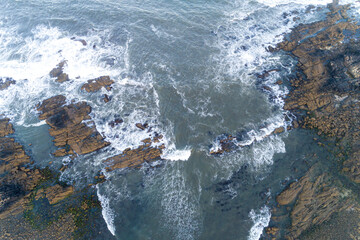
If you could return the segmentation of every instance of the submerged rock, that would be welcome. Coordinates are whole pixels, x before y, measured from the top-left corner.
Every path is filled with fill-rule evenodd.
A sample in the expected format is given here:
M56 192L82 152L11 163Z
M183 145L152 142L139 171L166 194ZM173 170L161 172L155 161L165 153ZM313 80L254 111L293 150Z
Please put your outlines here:
M91 120L90 114L91 108L87 103L81 102L65 105L66 99L63 95L59 95L54 97L44 100L40 106L38 106L38 111L42 113L38 117L42 120L46 120L46 123L51 127L49 130L50 135L54 137L55 146L60 147L54 154L56 156L62 156L74 154L85 154L96 151L109 145L99 133L92 121L85 123L84 120Z
M73 37L72 36L71 40L77 41L81 43L82 43L83 46L87 46L87 44L86 40Z
M109 121L109 125L113 128L118 125L122 123L123 123L123 119L122 119L118 117L115 118L115 119L110 122Z
M0 78L0 90L3 90L7 88L12 84L16 84L16 81L11 78Z
M108 91L112 90L111 89L111 85L115 82L112 80L111 80L109 76L101 76L101 77L93 79L88 80L88 82L84 84L81 88L82 90L86 90L88 92L94 92L98 91L103 87Z
M230 135L225 134L219 137L218 137L217 141L220 146L220 148L212 150L210 152L211 155L217 155L222 154L226 152L230 152L235 150L237 147L237 146L234 142L234 141L236 138L231 135Z
M68 74L64 73L63 70L64 67L66 63L66 61L61 61L55 68L50 71L50 75L52 78L56 78L56 81L60 83L62 83L70 80Z

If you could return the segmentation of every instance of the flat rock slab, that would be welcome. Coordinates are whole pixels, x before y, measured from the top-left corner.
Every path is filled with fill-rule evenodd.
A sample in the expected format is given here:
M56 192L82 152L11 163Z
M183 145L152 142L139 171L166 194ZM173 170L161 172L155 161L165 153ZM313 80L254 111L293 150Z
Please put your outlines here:
M76 154L82 155L96 151L109 145L110 143L105 141L103 137L99 133L96 128L94 122L90 121L86 124L82 121L87 120L91 120L90 113L92 108L85 102L73 103L66 105L66 97L59 95L48 99L44 100L40 106L38 106L38 111L42 114L38 115L41 120L46 120L46 123L51 127L49 130L50 135L54 137L55 146L60 148L53 154L56 156L62 156Z
M104 161L109 167L106 168L107 171L112 171L116 169L129 168L137 168L141 166L145 162L149 163L154 161L161 160L161 156L162 152L165 147L164 145L156 146L152 146L153 143L158 143L162 136L163 135L159 135L153 138L144 139L142 145L135 149L126 149L120 154L109 158Z
M84 84L81 88L82 90L86 90L88 92L94 92L99 91L103 86L106 90L110 91L111 90L111 86L114 82L115 81L111 80L109 76L101 76L101 77L93 79L88 80L88 82Z

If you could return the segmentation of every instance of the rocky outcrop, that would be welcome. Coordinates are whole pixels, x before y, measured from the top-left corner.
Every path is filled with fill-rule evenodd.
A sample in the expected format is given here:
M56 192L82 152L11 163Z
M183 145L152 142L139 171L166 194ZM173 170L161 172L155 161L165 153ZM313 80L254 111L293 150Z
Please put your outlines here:
M278 49L287 52L298 59L297 68L298 72L295 78L291 80L291 89L285 101L285 109L293 112L299 120L296 124L303 128L315 130L317 134L324 136L330 142L339 149L335 156L339 162L343 161L342 171L355 183L360 183L360 160L359 156L360 124L360 97L359 80L360 58L359 43L354 36L360 28L358 24L349 19L346 13L348 6L339 6L334 3L329 6L330 11L324 21L306 25L300 25L293 30L286 41L279 44ZM268 238L284 239L300 239L313 230L315 225L319 230L336 214L352 209L357 204L352 190L343 186L354 186L348 184L346 179L330 172L324 173L323 167L316 165L307 172L305 176L290 185L276 197L279 206L273 210L272 220L269 227L266 231ZM289 216L290 222L289 226L280 223L285 216ZM331 149L335 154L335 147Z
M84 189L80 192L75 193L74 187L59 181L59 174L48 168L40 169L30 165L30 158L25 152L22 146L8 135L14 133L14 131L9 119L0 119L0 165L2 168L0 175L0 239L78 239L90 237L98 233L89 233L90 225L90 218L96 222L101 221L100 204L93 192L88 195ZM93 221L90 228L94 227Z
M11 84L15 84L16 82L16 81L10 78L0 78L0 91L5 89L9 87Z
M351 191L341 187L339 181L333 179L329 174L316 172L316 166L309 170L304 177L289 185L276 199L279 205L279 210L273 211L272 222L270 226L266 231L268 235L277 239L283 238L290 239L297 239L306 231L310 228L321 224L330 219L334 213L340 212L345 210L349 210L357 204L351 197ZM290 218L291 224L283 232L281 237L279 229L276 225L287 217ZM291 209L290 213L287 213L286 208L290 208ZM277 231L272 231L273 229L277 229Z
M0 137L3 137L8 135L14 133L13 127L11 123L10 124L10 119L6 118L2 119L0 119Z
M126 168L130 167L131 168L136 168L141 166L145 162L150 163L161 159L162 150L166 147L164 145L156 146L151 146L155 143L159 143L159 141L162 137L162 134L153 138L144 139L142 145L135 149L126 149L120 154L107 159L104 162L109 166L105 169L108 171L112 171L116 169Z
M61 61L56 67L50 71L50 77L55 78L57 82L62 83L70 80L68 74L64 73L63 70L64 67L66 63L66 61Z
M1 148L0 155L0 175L4 174L14 169L18 168L26 163L29 163L29 157L25 153L22 146L18 143L12 138L6 136L14 132L12 125L9 121L9 119L0 119L0 150Z
M89 115L91 111L91 107L87 103L83 102L73 103L66 105L66 97L59 95L45 100L38 106L38 110L40 113L39 118L46 121L47 124L51 127L49 130L50 135L54 137L54 145L60 148L53 154L56 156L62 156L75 154L81 154L79 155L90 153L96 151L109 145L110 143L106 142L103 137L99 134ZM89 121L87 123L83 122L87 120Z
M115 82L112 80L111 80L109 76L101 76L101 77L93 79L90 80L81 87L82 90L86 90L88 92L94 92L98 91L103 87L108 91L112 90L111 89L111 85Z
M71 186L63 187L58 184L53 186L43 189L45 188L42 188L36 192L35 200L37 200L40 198L46 198L49 202L51 204L55 204L60 201L73 194L74 193L74 189L73 186Z
M8 135L14 132L12 125L9 123L9 119L0 119L0 146L1 150L0 155L0 184L0 220L20 213L26 209L28 203L31 195L41 181L45 180L48 176L44 171L36 168L29 168L25 167L30 163L30 157L25 152L22 145L16 142L15 139L8 137ZM73 193L73 186L64 187L57 184L44 190L51 204L61 200L65 197Z

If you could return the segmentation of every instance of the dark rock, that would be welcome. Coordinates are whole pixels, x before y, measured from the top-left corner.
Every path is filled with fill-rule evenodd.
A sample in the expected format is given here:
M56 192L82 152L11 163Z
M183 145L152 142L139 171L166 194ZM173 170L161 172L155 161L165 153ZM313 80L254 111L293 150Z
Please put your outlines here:
M105 93L103 99L105 103L107 103L112 99L106 94Z
M109 123L109 124L111 127L115 127L115 126L120 124L124 122L123 121L121 118L115 118L114 120Z

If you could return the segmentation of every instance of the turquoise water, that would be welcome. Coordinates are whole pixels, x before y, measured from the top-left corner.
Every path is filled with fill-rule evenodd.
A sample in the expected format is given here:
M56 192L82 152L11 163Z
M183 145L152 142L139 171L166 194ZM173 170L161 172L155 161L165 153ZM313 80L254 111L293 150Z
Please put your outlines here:
M163 141L167 148L159 167L144 166L139 170L119 170L106 174L108 181L96 187L109 233L117 239L258 239L271 216L270 209L274 197L284 186L283 181L296 179L308 166L304 161L313 153L324 154L311 142L312 134L299 130L268 136L277 127L289 125L294 116L282 110L283 98L288 91L286 84L276 85L277 80L286 80L292 73L296 62L284 53L269 53L265 49L281 41L285 33L298 24L323 19L327 10L307 9L311 3L323 6L329 1L240 1L114 1L47 1L43 0L23 1L2 0L0 11L0 77L12 77L17 83L1 93L0 113L12 119L18 140L23 143L37 166L47 166L51 160L55 169L65 162L70 166L62 175L62 179L74 184L78 189L90 183L95 175L105 167L102 161L128 148L137 146L150 134L135 128L135 122L146 122L165 137ZM92 115L98 130L111 144L108 148L71 160L67 158L54 158L51 154L54 150L45 122L39 122L35 106L42 100L61 93L69 100L86 101L93 109ZM107 74L116 81L111 92L112 101L105 104L101 99L106 90L90 94L80 91L81 86L86 80ZM223 156L210 156L209 151L217 147L217 137L224 133L242 136L238 143L246 146ZM64 72L68 73L71 81L59 85L48 74L61 60L68 60ZM125 122L111 129L108 123L119 115ZM272 69L279 69L265 79L258 79L257 75ZM70 38L86 40L86 46ZM272 92L265 91L263 86L271 86ZM99 234L98 239L106 238Z

